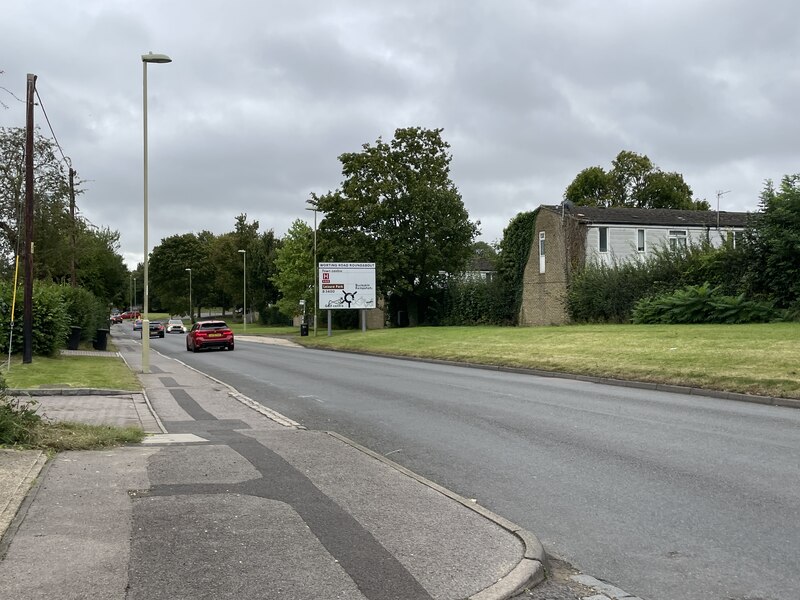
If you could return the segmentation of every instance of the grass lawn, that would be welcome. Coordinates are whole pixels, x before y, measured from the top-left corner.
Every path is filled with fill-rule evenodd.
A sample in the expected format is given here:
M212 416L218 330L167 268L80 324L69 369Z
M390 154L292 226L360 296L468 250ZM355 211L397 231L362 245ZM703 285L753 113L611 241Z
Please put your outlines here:
M140 390L141 386L133 373L119 357L65 356L46 357L34 356L30 364L22 364L21 356L13 356L10 371L6 371L4 362L3 375L9 388L23 389L36 388L83 388L116 389L136 391Z
M298 337L294 340L304 345L485 364L529 368L596 376L635 380L784 397L800 398L800 322L738 325L584 325L526 328L498 327L432 327L336 332L329 339L324 329L315 337Z
M289 326L266 326L255 323L247 323L246 333L242 323L233 323L229 320L225 321L231 328L235 335L255 335L278 336L283 336L299 334L299 327Z

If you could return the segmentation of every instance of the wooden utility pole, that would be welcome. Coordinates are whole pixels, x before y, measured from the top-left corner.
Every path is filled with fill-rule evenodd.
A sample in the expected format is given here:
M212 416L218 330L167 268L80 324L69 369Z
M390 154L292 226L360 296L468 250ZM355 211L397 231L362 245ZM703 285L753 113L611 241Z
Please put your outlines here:
M71 252L71 262L70 266L71 276L71 287L77 287L76 268L75 256L76 248L76 230L75 207L75 202L74 179L75 172L70 165L69 172L70 208L71 224L71 238L70 242Z
M24 290L23 333L23 363L28 364L32 362L32 337L33 329L32 325L33 317L32 313L33 295L33 227L34 205L34 105L35 85L37 77L32 74L27 74L27 94L25 160L25 223Z

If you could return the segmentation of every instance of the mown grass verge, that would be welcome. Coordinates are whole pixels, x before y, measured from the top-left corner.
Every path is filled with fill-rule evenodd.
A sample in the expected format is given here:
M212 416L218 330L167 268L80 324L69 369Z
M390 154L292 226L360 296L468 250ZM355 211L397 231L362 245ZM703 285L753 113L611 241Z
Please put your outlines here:
M293 340L303 345L374 353L543 370L781 397L800 398L800 323L781 323L732 325L585 325L529 328L494 327L431 327L337 332L330 338L323 329L318 336L297 337Z
M23 364L21 357L12 357L11 369L3 372L8 387L14 389L51 388L81 388L114 389L136 391L141 390L141 385L135 376L120 357L70 356L41 357L35 356L30 364Z
M44 449L52 451L96 449L141 442L145 435L141 428L98 425L69 422L47 422L37 412L36 398L14 397L6 395L6 388L30 389L87 388L139 391L142 387L133 373L120 357L74 356L41 357L36 355L30 364L23 364L21 357L12 357L10 370L3 369L5 386L0 387L0 446Z

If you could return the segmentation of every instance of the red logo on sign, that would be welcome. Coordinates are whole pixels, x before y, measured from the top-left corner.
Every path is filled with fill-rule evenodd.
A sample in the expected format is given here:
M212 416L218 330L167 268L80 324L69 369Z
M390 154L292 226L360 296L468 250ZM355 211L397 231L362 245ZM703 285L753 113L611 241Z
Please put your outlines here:
M330 280L330 274L326 272L323 272L322 276L322 280L325 282L331 281Z

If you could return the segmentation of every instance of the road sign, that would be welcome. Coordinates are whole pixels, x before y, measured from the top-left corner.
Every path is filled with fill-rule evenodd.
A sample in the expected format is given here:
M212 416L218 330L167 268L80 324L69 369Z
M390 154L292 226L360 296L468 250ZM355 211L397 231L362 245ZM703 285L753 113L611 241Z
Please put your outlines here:
M319 263L319 308L324 309L370 309L376 307L375 263L357 263Z

